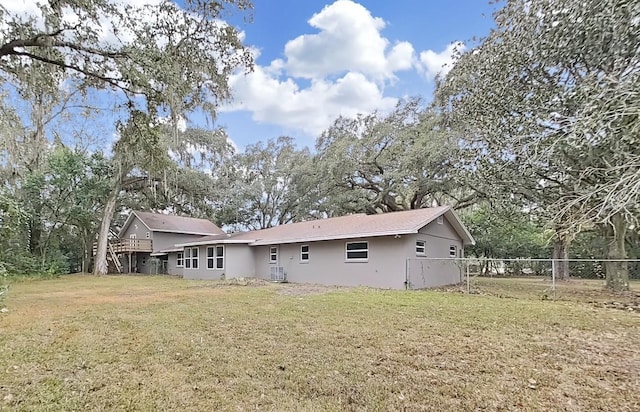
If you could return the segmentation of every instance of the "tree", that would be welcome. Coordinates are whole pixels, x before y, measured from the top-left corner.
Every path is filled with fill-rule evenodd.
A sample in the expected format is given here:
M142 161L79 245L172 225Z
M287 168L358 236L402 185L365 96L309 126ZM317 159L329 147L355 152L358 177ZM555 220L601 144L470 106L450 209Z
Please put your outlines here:
M109 160L100 152L89 153L79 148L72 149L61 145L54 149L48 159L44 205L44 217L48 229L42 242L44 254L50 251L54 242L58 242L58 253L64 252L73 254L80 262L80 267L83 272L87 272L92 255L94 242L100 220L100 213L108 193L108 172ZM74 267L79 266L76 260Z
M322 176L327 209L337 208L337 213L365 211L375 213L414 209L445 203L454 203L454 207L463 207L472 204L474 197L452 180L453 158L458 147L449 134L440 128L438 116L432 111L423 109L419 100L415 99L398 105L389 115L371 114L354 119L340 118L318 138L316 146L317 152L317 163Z
M547 258L549 251L547 246L548 234L540 223L536 220L536 216L527 213L513 205L498 208L485 202L474 207L462 214L462 218L470 232L474 234L476 244L464 249L469 256L492 259ZM484 260L483 274L488 274L490 261Z
M243 12L251 7L249 0L189 0L179 4L167 0L152 4L133 5L110 0L100 1L53 0L39 4L34 11L26 16L5 6L0 6L0 78L22 90L43 88L41 83L35 84L31 79L34 72L40 73L50 91L64 81L73 80L81 90L96 89L108 89L123 92L129 107L135 106L154 112L167 109L174 115L203 107L214 113L218 102L229 97L227 78L236 69L250 67L252 59L250 52L241 44L241 36L233 26L220 22L231 6Z
M252 229L261 229L302 220L308 217L311 209L313 190L307 185L309 181L304 177L310 172L311 154L307 148L297 149L292 138L282 136L276 139L269 139L265 144L261 142L246 147L244 153L240 153L235 157L236 177L239 183L239 196L242 202L239 206L237 223Z
M119 140L115 143L109 171L108 192L102 213L102 217L97 242L94 266L94 274L99 275L106 274L108 270L107 257L108 239L118 199L123 189L135 185L139 182L148 179L148 173L152 174L171 166L171 161L166 146L162 145L161 134L162 128L154 123L154 119L149 115L140 111L133 111L127 122L118 124Z
M170 210L175 213L216 220L218 224L235 223L229 220L239 206L238 196L228 196L234 183L233 166L235 150L224 129L208 130L197 128L188 128L184 130L177 130L169 125L160 125L159 143L167 152L170 159L166 167L154 173L149 173L145 183L125 192L122 201L123 205L130 209L153 210Z
M252 60L251 52L242 45L240 34L234 27L223 23L221 19L231 6L243 12L252 6L247 0L188 0L181 5L168 1L139 6L109 1L92 2L86 1L58 0L39 5L36 11L26 17L5 7L0 7L0 72L4 82L11 83L20 91L34 91L54 95L54 86L71 80L82 91L108 89L118 91L124 99L123 109L128 113L126 122L120 122L120 130L126 138L117 143L114 152L111 194L106 203L101 227L95 273L106 273L106 239L118 196L127 176L137 168L141 168L138 178L145 176L144 167L163 163L168 153L161 154L150 145L158 141L156 131L147 124L156 123L157 116L169 114L174 124L180 115L203 108L213 116L218 104L229 97L228 78L233 71L251 68ZM40 73L49 87L44 91L38 83L31 80L34 73ZM132 151L142 150L142 161L132 161ZM141 133L138 137L124 130L124 123Z
M474 154L470 157L489 169L489 175L506 164L513 183L530 191L536 188L547 196L537 196L535 202L552 216L561 233L576 233L583 227L597 225L608 240L607 257L618 260L626 257L623 241L628 223L638 217L637 203L640 198L640 153L639 114L640 58L638 54L640 10L633 2L618 0L574 2L567 0L545 0L533 3L525 0L511 0L495 14L497 28L475 48L461 57L452 70L438 85L437 99L451 126ZM607 269L607 284L614 290L628 289L628 273L622 263L611 263Z
M105 205L98 249L96 273L106 273L106 237L121 187L128 183L125 179L135 168L157 164L156 151L146 143L157 141L149 127L142 124L141 118L155 122L157 117L169 115L175 125L179 116L202 108L214 117L216 105L229 97L228 78L233 71L251 68L252 54L242 45L240 33L234 27L220 21L231 7L243 12L252 6L248 0L189 0L180 5L169 0L139 6L106 0L97 2L90 1L56 0L40 4L27 16L6 6L0 6L0 74L3 85L10 84L21 94L42 96L47 99L54 99L62 85L73 84L81 91L102 90L116 91L123 98L121 108L136 130L143 130L141 140L130 136L115 145L111 193ZM131 162L131 151L143 148L152 158L150 163ZM114 111L114 119L120 115ZM140 170L140 178L146 171Z

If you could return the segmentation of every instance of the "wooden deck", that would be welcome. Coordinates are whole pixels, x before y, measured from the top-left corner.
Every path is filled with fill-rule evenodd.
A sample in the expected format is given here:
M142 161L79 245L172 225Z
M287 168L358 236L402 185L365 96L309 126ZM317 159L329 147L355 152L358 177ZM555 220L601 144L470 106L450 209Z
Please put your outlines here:
M121 253L144 252L149 252L149 253L153 251L151 239L116 239L109 242L109 248L108 253L111 251L117 254ZM94 244L93 250L94 256L96 252L97 244Z
M149 252L149 253L153 251L151 239L118 239L110 242L111 247L114 253L120 253L143 252Z
M118 273L122 273L123 271L122 263L120 260L121 255L126 255L128 258L128 268L131 268L132 260L132 253L151 253L153 250L152 239L124 239L116 239L109 242L107 249L107 261L114 265ZM97 243L94 243L93 248L93 254L95 257L97 250Z

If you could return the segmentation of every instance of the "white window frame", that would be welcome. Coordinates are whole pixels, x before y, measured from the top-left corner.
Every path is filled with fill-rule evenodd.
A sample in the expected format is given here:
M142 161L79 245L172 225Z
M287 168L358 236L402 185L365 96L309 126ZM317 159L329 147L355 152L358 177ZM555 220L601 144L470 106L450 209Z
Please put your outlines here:
M444 219L442 215L441 215L437 217L437 224L438 224L442 225L444 221Z
M187 269L199 269L199 248L197 247L193 247L189 248L185 248L185 266L183 266ZM194 251L196 252L194 257Z
M354 241L352 242L345 242L345 262L367 262L369 255L369 241ZM358 258L351 257L350 259L349 254L351 252L366 252L366 258L356 257ZM354 244L365 244L366 248L363 249L349 250L349 246Z
M449 254L450 252L449 257L452 258L457 258L458 250L458 249L457 245L450 245Z
M224 264L225 258L225 247L222 245L217 245L215 250L217 251L215 253L216 257L216 269L220 270L224 269L225 263ZM222 262L221 265L218 265L219 262Z
M300 262L303 263L308 263L310 258L310 248L308 244L306 244L300 246ZM306 248L306 252L302 250L304 249L302 248Z
M148 239L150 239L151 238L150 233L148 230L145 234L145 238Z
M178 253L177 251L176 263L176 267L182 268L183 266L184 268L184 251L179 251Z
M279 250L278 246L270 246L269 249L269 263L273 265L277 265L278 263L279 254Z
M215 245L213 246L208 246L206 252L207 266L207 270L224 270L224 245ZM211 257L209 253L210 249L212 252ZM221 265L217 264L221 261Z
M415 243L415 248L416 256L420 256L425 257L426 255L426 240L421 239L417 239Z

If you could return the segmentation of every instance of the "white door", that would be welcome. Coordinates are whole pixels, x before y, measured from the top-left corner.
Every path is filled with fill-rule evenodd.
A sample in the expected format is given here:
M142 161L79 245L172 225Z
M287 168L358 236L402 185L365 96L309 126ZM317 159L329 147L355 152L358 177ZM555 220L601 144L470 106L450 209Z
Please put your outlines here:
M278 246L270 246L269 249L269 264L273 266L278 266L279 258L279 253Z

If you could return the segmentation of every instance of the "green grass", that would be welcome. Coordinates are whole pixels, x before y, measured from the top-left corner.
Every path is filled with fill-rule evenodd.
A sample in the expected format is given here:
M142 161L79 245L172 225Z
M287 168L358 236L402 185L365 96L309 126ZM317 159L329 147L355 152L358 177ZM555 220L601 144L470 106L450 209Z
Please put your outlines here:
M274 285L249 282L246 286L158 277L108 277L70 276L53 280L12 283L6 303L10 313L0 314L0 408L11 410L196 410L454 410L602 410L619 411L640 409L640 316L583 303L437 292L331 288L296 285Z
M532 276L522 277L481 277L477 276L471 278L471 290L476 293L504 297L524 299L550 299L589 303L604 304L612 302L640 303L640 281L634 279L630 283L630 292L614 293L605 290L605 280L591 279L582 279L574 278L564 281L557 281L554 290L551 279L547 277Z

